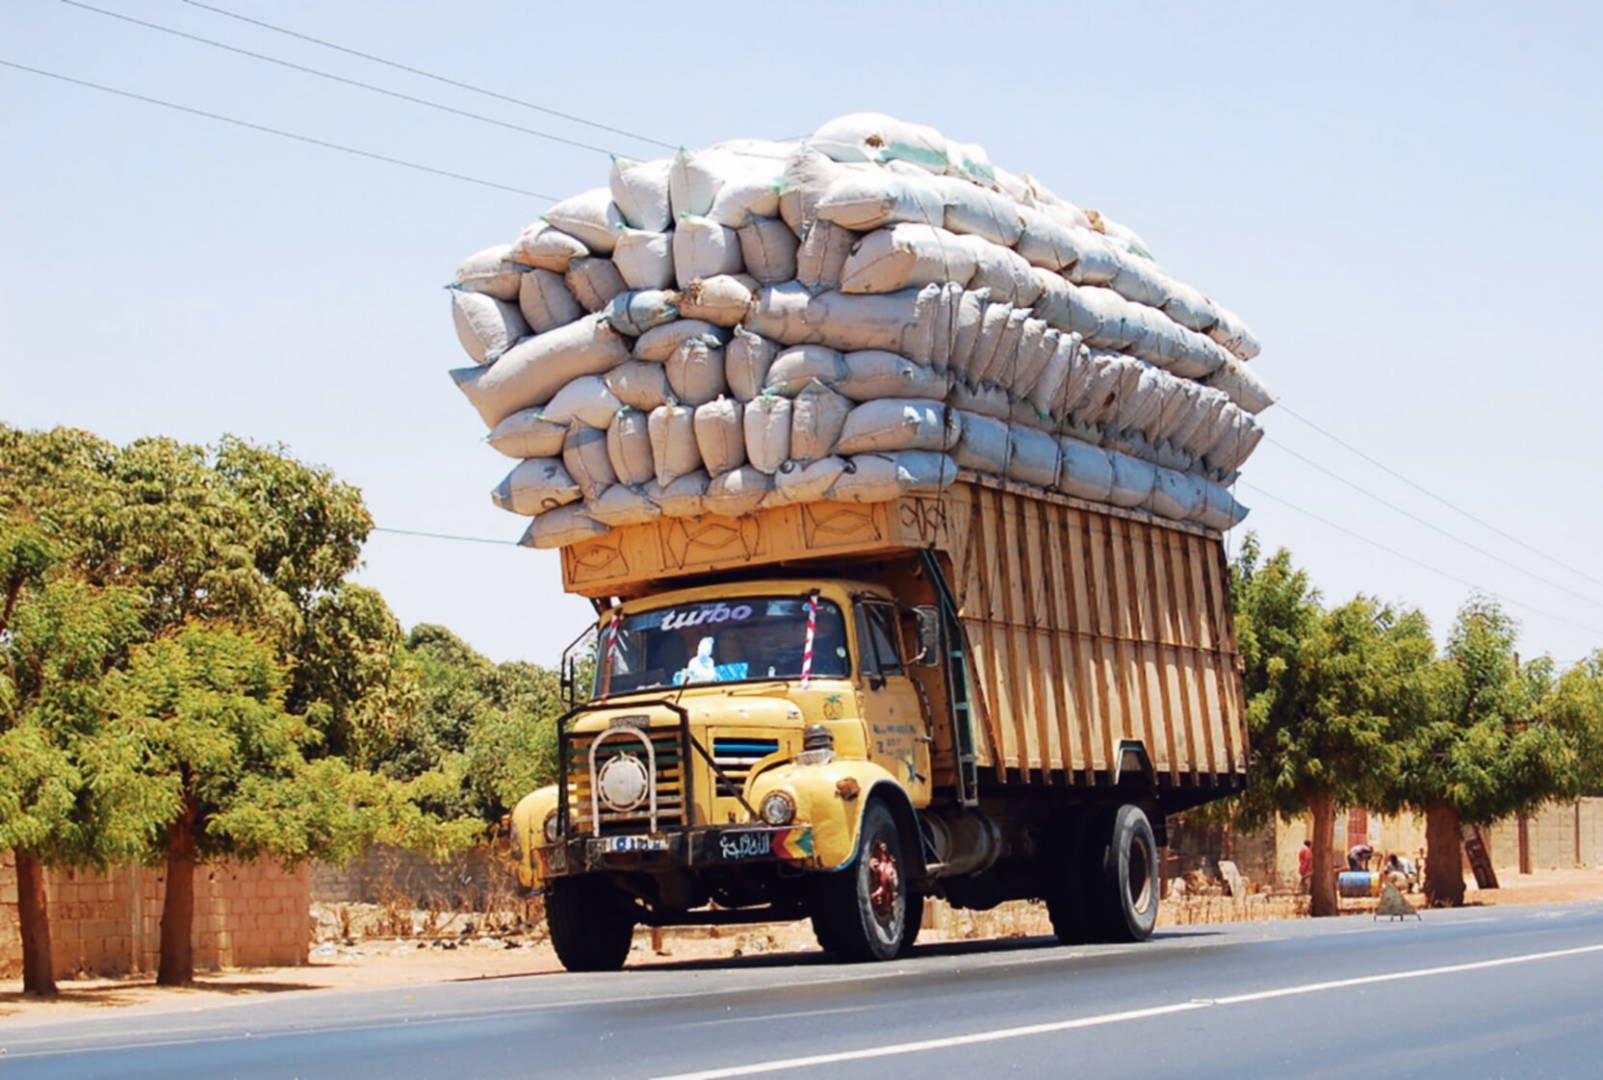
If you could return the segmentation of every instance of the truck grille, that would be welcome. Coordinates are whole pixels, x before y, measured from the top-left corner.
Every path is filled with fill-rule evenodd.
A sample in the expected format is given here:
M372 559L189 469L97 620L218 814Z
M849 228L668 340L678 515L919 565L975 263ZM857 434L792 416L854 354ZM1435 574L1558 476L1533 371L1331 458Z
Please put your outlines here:
M590 750L599 733L584 733L571 735L567 741L568 753L567 768L572 786L569 811L574 831L601 834L644 832L650 827L651 809L649 798L636 807L625 811L614 810L601 801L599 828L592 818L592 794L596 777L591 774ZM686 825L685 764L678 729L647 731L655 755L658 829ZM597 776L611 759L630 754L646 765L646 751L638 738L613 736L596 753L595 767Z
M742 792L752 767L759 761L776 753L779 746L779 740L743 737L714 738L712 756L723 777L716 779L716 794L720 797L735 797Z

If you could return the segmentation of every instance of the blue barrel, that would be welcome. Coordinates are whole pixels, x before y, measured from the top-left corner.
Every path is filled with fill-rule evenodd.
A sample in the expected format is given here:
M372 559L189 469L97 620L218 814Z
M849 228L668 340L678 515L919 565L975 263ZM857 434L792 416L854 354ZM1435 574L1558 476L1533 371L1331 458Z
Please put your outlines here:
M1341 897L1365 897L1379 895L1380 874L1372 871L1342 871L1338 879L1338 891Z

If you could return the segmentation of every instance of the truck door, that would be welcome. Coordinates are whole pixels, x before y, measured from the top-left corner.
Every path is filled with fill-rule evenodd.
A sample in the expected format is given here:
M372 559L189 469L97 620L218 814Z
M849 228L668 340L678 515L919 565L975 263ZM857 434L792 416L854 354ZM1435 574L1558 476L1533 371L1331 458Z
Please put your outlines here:
M928 805L931 790L930 731L922 697L906 670L898 607L887 601L864 598L856 604L862 716L867 729L868 757L899 779L915 806Z

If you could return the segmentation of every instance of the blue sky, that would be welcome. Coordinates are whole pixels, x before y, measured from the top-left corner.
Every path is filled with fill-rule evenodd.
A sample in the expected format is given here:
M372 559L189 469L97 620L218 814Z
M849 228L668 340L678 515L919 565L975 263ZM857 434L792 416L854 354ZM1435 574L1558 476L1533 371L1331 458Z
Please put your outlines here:
M1593 556L1603 517L1598 251L1603 248L1603 79L1595 56L1603 21L1595 5L1346 5L1335 15L1300 5L1064 4L1002 9L960 4L630 5L217 0L246 14L675 144L804 133L838 113L873 109L929 123L1140 231L1167 267L1245 316L1265 345L1256 367L1283 397L1239 493L1266 545L1288 545L1332 600L1361 590L1422 607L1440 632L1474 584L1506 599L1524 627L1523 651L1571 660L1603 644L1603 566ZM0 421L31 427L72 424L120 441L155 433L208 442L225 432L283 444L362 487L380 525L515 540L521 521L491 507L487 494L510 464L479 442L483 429L444 373L463 362L441 288L466 253L513 237L546 203L340 154L0 68ZM0 58L559 197L606 182L607 156L368 94L46 0L0 5ZM490 656L552 662L588 617L588 604L563 595L554 554L379 534L369 544L361 579L381 589L404 622L444 622ZM654 147L425 81L168 0L93 0L98 6L640 158ZM1286 411L1314 422L1452 502L1585 573L1579 576L1483 529L1325 439ZM1336 481L1293 451L1495 557L1480 554ZM1275 501L1286 500L1416 560L1385 552Z

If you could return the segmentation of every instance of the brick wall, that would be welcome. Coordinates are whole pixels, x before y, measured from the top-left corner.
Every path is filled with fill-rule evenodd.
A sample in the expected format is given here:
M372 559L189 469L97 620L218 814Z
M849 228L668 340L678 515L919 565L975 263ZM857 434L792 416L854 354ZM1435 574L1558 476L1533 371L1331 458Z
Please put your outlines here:
M1551 803L1527 817L1527 834L1532 870L1596 866L1603 865L1603 798L1583 798L1574 803ZM1519 865L1519 830L1517 818L1508 818L1496 824L1488 831L1493 863L1499 868L1517 869Z
M516 890L516 880L504 846L480 844L438 862L421 853L385 845L374 845L344 866L316 863L311 872L311 898L317 902L390 904L396 901L420 909L475 910L504 900Z
M104 871L52 871L46 874L53 952L58 977L79 973L107 975L154 971L158 961L160 921L166 878L161 869L122 867ZM203 866L196 871L195 958L198 968L298 965L307 961L309 939L310 871L304 868L288 873L275 863L226 863ZM0 978L20 978L21 960L15 870L9 854L0 859Z

